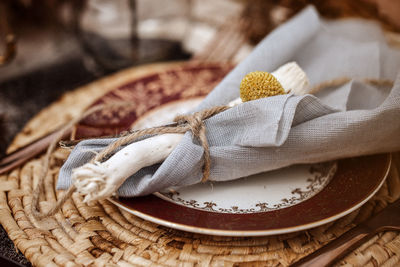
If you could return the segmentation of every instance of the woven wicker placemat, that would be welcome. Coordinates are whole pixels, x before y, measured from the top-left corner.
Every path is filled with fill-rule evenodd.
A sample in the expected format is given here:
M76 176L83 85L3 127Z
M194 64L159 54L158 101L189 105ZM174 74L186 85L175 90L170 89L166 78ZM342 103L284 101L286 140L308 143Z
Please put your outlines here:
M400 154L394 154L392 167L386 182L376 195L360 209L332 223L306 231L291 234L265 237L223 237L194 234L166 228L144 220L119 209L108 201L101 201L88 205L82 202L82 197L75 193L64 205L61 212L40 222L35 222L32 217L30 211L32 189L37 182L41 167L41 157L32 160L7 175L0 176L0 222L19 250L36 266L77 266L81 265L98 266L223 266L286 266L317 249L382 209L395 200L400 197ZM75 90L47 108L32 119L14 141L10 148L12 150L65 123L84 109L96 98L127 81L155 72L163 71L180 65L179 63L150 65L129 69ZM400 266L400 234L396 232L385 232L377 235L341 261L340 265L357 266ZM45 184L45 193L40 200L40 206L44 210L53 204L62 193L54 190L59 168L70 152L60 149L55 152Z

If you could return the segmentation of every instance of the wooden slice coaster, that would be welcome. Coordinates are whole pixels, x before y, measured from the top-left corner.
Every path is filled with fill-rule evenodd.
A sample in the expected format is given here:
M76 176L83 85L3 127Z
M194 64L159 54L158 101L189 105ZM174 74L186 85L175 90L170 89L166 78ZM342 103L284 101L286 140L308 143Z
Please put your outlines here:
M400 197L400 154L394 154L392 167L385 183L378 193L361 208L337 221L306 231L283 235L264 237L226 237L195 234L166 228L143 220L118 208L106 200L88 204L82 203L82 197L75 193L66 203L60 212L39 222L33 220L30 210L32 189L36 184L42 167L41 162L42 156L30 161L6 175L0 176L0 222L17 247L34 266L198 266L287 266L322 246L382 209L395 200ZM172 69L187 67L189 63L175 63L150 65L132 68L77 89L42 111L31 120L11 145L10 150L17 148L56 128L81 112L97 98L111 90L137 79L156 73L163 73ZM386 232L377 235L341 261L340 265L355 266L398 266L400 262L400 234L396 232ZM40 200L40 206L44 210L54 203L63 193L55 190L58 171L70 151L59 149L54 152L49 174L46 179L45 193Z

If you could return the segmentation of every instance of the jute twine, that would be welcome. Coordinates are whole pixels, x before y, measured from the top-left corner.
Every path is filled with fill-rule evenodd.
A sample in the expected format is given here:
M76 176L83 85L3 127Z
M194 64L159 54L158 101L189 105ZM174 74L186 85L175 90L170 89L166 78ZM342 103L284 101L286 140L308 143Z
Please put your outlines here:
M42 180L41 176L47 167L47 173L43 179L42 193L38 197L38 206L42 212L48 212L62 197L62 192L55 190L58 172L69 151L58 148L52 152L30 161L6 175L0 175L0 222L18 248L34 266L192 266L286 266L320 247L376 213L400 197L400 154L394 154L392 167L385 183L378 193L361 208L334 222L306 231L284 235L264 237L223 237L194 234L166 228L143 220L118 208L106 200L83 204L83 197L74 191L71 195L54 215L37 220L32 211L33 193ZM396 232L385 232L377 235L341 261L340 265L355 266L398 266L400 262L400 235ZM47 166L41 162L46 158L50 158Z
M173 126L166 126L156 127L134 131L133 133L120 137L95 156L92 160L92 162L100 162L120 148L125 145L133 142L141 137L148 135L151 136L172 133L186 133L187 131L191 131L194 137L199 140L204 150L204 157L203 176L201 180L203 182L207 181L209 177L210 167L211 162L209 154L209 147L206 135L206 129L204 123L204 121L212 116L228 109L228 106L218 106L196 112L192 115L177 115L174 120L177 124Z
M190 130L194 137L198 139L204 150L204 156L203 175L201 182L207 181L209 177L211 160L210 161L209 147L206 135L206 130L204 124L204 120L229 108L228 106L218 106L197 112L192 115L180 115L175 118L176 126L164 126L138 130L125 136L120 137L95 156L91 161L94 162L102 162L103 160L122 146L133 142L141 137L148 135L158 135L172 133L184 133ZM39 178L39 182L33 193L32 204L32 213L36 220L39 220L53 215L60 210L61 207L72 194L77 190L73 184L58 201L55 205L45 212L40 212L38 208L40 196L44 190L44 180L49 170L49 164L51 159L51 155L55 148L57 143L71 127L87 116L106 108L116 108L126 105L130 103L115 103L117 104L95 106L91 108L78 117L68 123L59 133L49 147L43 160L43 168Z

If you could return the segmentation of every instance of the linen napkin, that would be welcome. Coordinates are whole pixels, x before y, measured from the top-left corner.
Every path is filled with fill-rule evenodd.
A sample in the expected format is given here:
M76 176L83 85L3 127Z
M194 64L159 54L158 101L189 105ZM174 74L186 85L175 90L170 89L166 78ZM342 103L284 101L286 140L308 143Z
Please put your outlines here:
M237 66L204 100L197 110L225 104L239 96L239 85L242 78L251 71L271 71L288 62L295 61L306 71L312 84L344 76L355 78L384 78L396 80L393 88L376 88L356 80L350 82L339 88L324 90L315 95L296 96L292 95L281 95L247 102L211 117L205 121L210 148L211 162L210 180L219 181L231 180L257 173L276 169L295 164L312 163L347 157L400 150L400 52L388 47L379 26L371 22L360 20L322 21L313 7L309 7L267 36L242 63ZM120 188L118 192L120 196L129 197L144 195L170 188L199 183L202 175L203 157L203 149L188 131L178 146L162 164L145 168L129 178ZM61 169L57 186L60 190L68 188L71 183L70 177L72 169L81 166L93 157L93 151L100 151L114 139L94 139L81 142L73 151Z

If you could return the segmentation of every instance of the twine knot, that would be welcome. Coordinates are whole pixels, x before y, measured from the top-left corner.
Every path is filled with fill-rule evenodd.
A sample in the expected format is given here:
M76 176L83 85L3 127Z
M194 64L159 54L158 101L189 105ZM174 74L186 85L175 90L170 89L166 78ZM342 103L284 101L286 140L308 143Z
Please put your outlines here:
M174 118L174 122L176 122L179 124L177 125L182 125L187 124L190 128L190 130L195 137L199 137L200 133L204 127L203 118L202 120L201 114L197 113L196 113L192 115L179 115Z
M187 125L195 138L198 139L204 150L204 154L203 155L204 159L203 170L203 176L200 182L205 182L208 180L210 175L211 161L209 149L209 145L206 136L206 126L205 128L204 120L229 108L230 107L224 106L219 106L212 108L208 109L197 112L191 115L179 115L175 117L174 122L177 122L179 125L183 124L187 124Z

